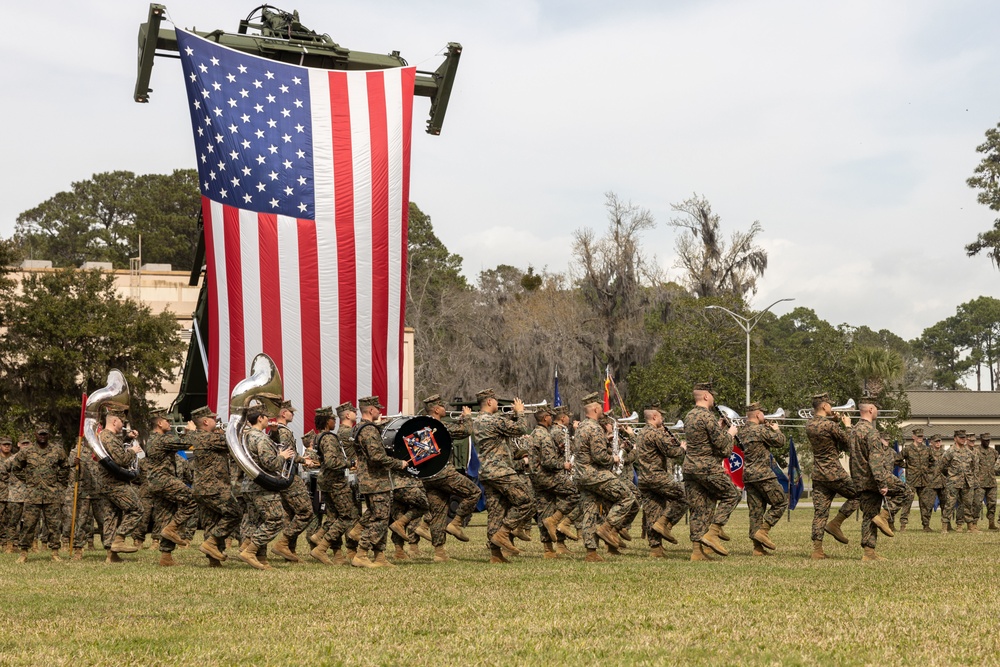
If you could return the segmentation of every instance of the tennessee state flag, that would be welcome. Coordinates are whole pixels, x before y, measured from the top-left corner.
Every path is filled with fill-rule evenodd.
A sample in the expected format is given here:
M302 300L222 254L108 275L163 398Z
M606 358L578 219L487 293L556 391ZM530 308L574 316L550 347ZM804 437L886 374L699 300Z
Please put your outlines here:
M723 463L724 469L736 487L743 491L744 488L743 476L744 468L744 454L742 448L734 443L733 452Z

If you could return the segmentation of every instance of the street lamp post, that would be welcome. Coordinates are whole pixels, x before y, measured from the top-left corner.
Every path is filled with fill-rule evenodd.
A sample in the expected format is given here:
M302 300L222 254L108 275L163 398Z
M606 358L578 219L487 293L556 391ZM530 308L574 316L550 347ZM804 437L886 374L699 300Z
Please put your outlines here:
M706 309L713 309L723 311L732 317L746 334L746 400L745 405L750 405L750 333L759 322L760 318L774 306L781 302L795 300L792 298L785 298L776 301L768 306L753 317L747 317L739 315L724 307L715 305L706 306Z

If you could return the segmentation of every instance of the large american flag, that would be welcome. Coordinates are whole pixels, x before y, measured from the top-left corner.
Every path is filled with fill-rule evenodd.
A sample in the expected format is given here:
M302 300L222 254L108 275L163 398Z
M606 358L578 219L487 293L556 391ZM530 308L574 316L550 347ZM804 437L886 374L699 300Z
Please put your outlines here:
M304 411L295 426L310 428L313 409L372 394L380 396L389 413L400 413L411 124L415 68L352 72L320 70L276 62L229 49L185 31L176 30L194 132L205 225L209 322L208 349L208 403L226 419L231 389L249 374L249 364L259 351L272 356L282 374L286 398Z

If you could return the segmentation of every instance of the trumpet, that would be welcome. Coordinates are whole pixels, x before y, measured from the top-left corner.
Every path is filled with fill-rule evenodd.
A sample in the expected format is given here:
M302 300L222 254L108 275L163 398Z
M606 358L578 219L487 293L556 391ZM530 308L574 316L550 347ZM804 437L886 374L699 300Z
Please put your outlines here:
M844 405L832 407L830 411L837 413L855 412L856 404L853 398L848 400ZM814 411L812 407L798 410L799 417L805 419L812 419L814 415Z
M719 406L720 410L729 421L739 426L744 426L746 423L746 416L740 416L732 410L728 408L725 408L726 412L721 409L726 406ZM764 422L782 421L786 419L786 414L783 408L778 408L774 413L764 415Z
M548 406L547 399L540 402L529 404L524 404L524 414L534 414L538 409ZM513 405L504 405L499 407L498 413L510 415L514 413ZM458 419L463 415L462 411L449 411L445 414L452 419ZM470 416L474 417L480 415L482 411L471 411Z

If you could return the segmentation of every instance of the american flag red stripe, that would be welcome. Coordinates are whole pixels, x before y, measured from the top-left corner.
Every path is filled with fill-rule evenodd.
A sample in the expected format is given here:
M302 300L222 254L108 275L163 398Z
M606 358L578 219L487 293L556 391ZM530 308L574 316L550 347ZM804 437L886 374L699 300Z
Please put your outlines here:
M234 385L248 375L250 361L259 351L271 355L282 374L286 396L307 415L321 405L334 405L370 394L380 395L389 413L400 412L409 176L414 68L361 72L313 70L254 58L185 34L182 47L193 46L185 64L203 191L207 269L209 326L208 340L209 404L224 418L228 416L228 397ZM300 432L311 427L310 416L294 423ZM290 215L293 204L309 216ZM242 102L241 92L250 92L251 100ZM254 113L253 94L261 111Z

